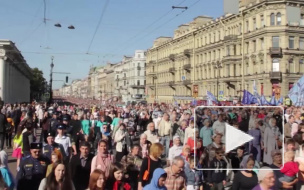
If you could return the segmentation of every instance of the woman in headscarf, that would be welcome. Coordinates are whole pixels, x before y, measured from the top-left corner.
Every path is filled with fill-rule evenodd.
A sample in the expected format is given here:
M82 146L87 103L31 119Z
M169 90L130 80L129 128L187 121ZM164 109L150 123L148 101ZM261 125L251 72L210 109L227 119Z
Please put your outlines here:
M273 161L272 159L271 152L274 150L279 150L280 148L278 142L280 142L282 137L280 132L279 129L276 124L276 120L273 118L272 117L269 121L269 126L271 127L267 127L265 130L264 137L264 162L270 165L271 165Z
M262 167L258 174L258 178L259 184L252 189L253 190L273 190L273 188L275 184L275 177L274 173L272 169L268 167Z
M153 172L153 176L151 182L142 189L145 190L165 190L167 189L165 185L166 177L167 179L167 174L164 169L160 168L158 168Z
M110 164L114 162L113 156L108 153L107 146L107 142L103 140L100 140L98 144L98 151L97 155L93 158L91 165L91 174L95 169L99 169L101 170L105 173L105 177L108 178L110 169Z
M251 155L245 155L240 165L243 170L236 173L234 177L233 182L232 190L250 190L258 184L258 180L257 175L253 170L255 163L254 157Z

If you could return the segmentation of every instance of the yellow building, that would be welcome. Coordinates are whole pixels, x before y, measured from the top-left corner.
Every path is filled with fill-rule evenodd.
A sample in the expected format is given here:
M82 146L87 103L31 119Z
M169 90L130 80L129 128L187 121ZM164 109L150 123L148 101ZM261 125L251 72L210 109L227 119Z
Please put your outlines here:
M241 98L243 89L253 92L253 84L255 80L258 92L268 97L272 96L273 84L280 84L282 95L286 96L291 85L303 75L304 71L304 2L299 0L252 0L248 1L242 0L239 5L239 14L227 14L222 17L215 19L205 16L199 16L189 23L179 26L174 33L174 37L160 37L154 41L153 46L147 52L147 85L146 89L148 102L172 102L176 100L180 102L188 102L192 95L193 85L198 85L198 99L205 99L207 90L215 95L222 94L223 100L231 100L235 97Z

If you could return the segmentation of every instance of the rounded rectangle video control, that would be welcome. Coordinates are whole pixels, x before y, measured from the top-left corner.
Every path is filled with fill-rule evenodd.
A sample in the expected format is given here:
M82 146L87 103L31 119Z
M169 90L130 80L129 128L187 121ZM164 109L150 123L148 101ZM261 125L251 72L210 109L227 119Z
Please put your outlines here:
M194 165L197 170L207 170L215 172L246 170L261 170L261 167L267 166L275 170L279 170L284 168L284 156L285 152L290 151L294 152L295 146L285 146L286 141L294 135L294 131L284 128L284 122L285 118L283 108L279 106L197 106L195 109L194 123L197 129L194 129L192 138L195 143L186 143L189 147L189 153L194 155ZM286 130L289 134L285 135ZM190 138L187 142L191 142ZM290 143L295 142L291 140Z

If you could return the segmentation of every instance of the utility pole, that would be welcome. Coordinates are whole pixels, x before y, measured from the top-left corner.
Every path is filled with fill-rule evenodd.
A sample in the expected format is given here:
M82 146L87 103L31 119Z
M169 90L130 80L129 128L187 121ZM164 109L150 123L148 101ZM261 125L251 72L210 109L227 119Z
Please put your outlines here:
M51 63L50 68L51 66L50 77L50 90L49 94L50 94L49 102L51 105L53 97L52 87L53 77L52 79L53 74L53 70L54 64L53 65L54 56L52 56L51 59Z

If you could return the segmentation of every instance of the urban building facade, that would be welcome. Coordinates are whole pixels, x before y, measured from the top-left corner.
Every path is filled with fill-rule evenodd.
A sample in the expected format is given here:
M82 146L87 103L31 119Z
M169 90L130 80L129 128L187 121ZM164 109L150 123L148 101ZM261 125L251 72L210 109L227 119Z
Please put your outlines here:
M30 79L32 76L31 70L20 52L17 48L14 43L8 40L0 40L0 99L6 103L11 103L30 102Z
M154 41L153 45L147 52L147 102L189 102L193 97L193 88L198 89L197 99L206 100L206 94L207 90L224 100L230 101L235 98L240 98L244 89L252 92L254 81L255 81L258 92L269 98L273 93L273 85L280 85L282 95L286 96L293 83L303 75L304 69L304 2L299 0L240 0L239 14L227 14L222 17L215 19L205 16L199 16L189 23L179 26L174 33L174 37L160 37Z
M60 96L71 96L79 98L88 98L93 99L100 100L103 104L107 102L121 102L128 103L141 101L145 101L145 86L146 82L145 77L146 73L145 69L146 63L145 50L136 50L133 56L127 57L126 55L121 62L115 64L109 63L103 66L94 67L92 66L90 67L89 74L87 78L83 80L78 80L72 81L70 88L71 92L67 92L67 87L62 87L59 91Z
M121 62L115 65L115 70L114 68L115 74L115 94L120 95L121 95L122 101L126 103L142 101L145 100L145 89L146 79L145 77L146 73L145 68L146 62L145 51L143 50L136 50L134 56L130 57L125 56Z

